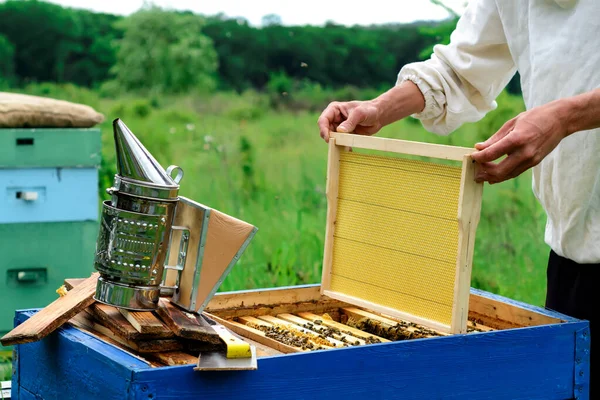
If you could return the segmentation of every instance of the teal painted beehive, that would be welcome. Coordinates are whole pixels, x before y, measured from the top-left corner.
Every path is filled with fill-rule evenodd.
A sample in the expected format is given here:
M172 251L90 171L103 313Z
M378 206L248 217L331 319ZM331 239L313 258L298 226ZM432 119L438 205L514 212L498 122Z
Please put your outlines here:
M56 298L56 289L61 286L65 277L89 275L93 270L93 256L98 227L98 170L101 158L101 133L99 128L46 128L40 129L0 129L0 254L0 300L3 305L0 309L0 335L12 329L15 310L21 308L44 307Z

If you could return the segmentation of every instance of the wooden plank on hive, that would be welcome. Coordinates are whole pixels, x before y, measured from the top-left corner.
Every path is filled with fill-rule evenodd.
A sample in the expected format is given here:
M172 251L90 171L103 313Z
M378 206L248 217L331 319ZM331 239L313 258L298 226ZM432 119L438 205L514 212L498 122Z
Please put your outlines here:
M8 346L38 341L53 332L80 312L94 302L93 296L94 296L99 273L94 273L79 285L54 301L50 304L36 313L30 318L6 334L0 341L4 346Z
M141 340L148 339L171 338L175 336L175 334L169 330L159 330L155 332L145 333L140 332L124 317L117 307L115 307L96 302L88 308L95 318L114 333L128 340Z
M373 338L382 342L391 342L390 340L383 338L367 332L362 331L353 327L331 320L330 320L309 312L301 312L297 314L306 319L311 321L315 321L319 320L324 325L339 329L343 332L348 332L356 337L359 337L363 339L371 339Z
M202 317L185 311L166 299L159 299L159 303L157 313L165 324L179 337L217 344L221 342L218 334Z
M128 340L171 338L176 335L168 329L161 329L142 333L131 324L122 314L117 307L111 306L103 303L95 302L87 308L92 314L94 318L100 322L106 327L110 329L113 333ZM82 282L84 279L76 278L64 279L65 287L70 290Z
M184 352L178 351L171 351L167 352L149 353L146 356L151 359L155 360L165 365L169 366L197 364L198 360L198 357Z
M171 332L169 328L158 318L151 311L132 311L121 308L118 308L119 312L128 320L138 332L145 334L163 335L168 336Z
M88 326L91 330L111 339L130 349L139 353L147 353L164 351L187 350L190 345L186 346L187 343L174 339L136 339L132 340L126 339L117 335L108 328L95 319L93 313L89 308L80 313L86 315Z
M95 330L93 321L90 317L89 313L84 310L79 313L73 317L68 321L69 324L84 332L101 340L113 346L118 348L131 356L148 364L152 365L153 363L149 361L130 351L130 348L115 340Z
M321 323L321 320L310 320L291 314L278 314L277 317L296 324L320 334L324 334L328 331L335 331L332 335L333 338L342 342L355 345L356 344L363 345L367 343L361 338L353 335L347 331L342 331L337 328Z
M85 278L68 278L64 280L64 284L67 289L70 290L77 285L85 281Z
M101 303L95 303L87 309L94 317L111 330L117 335L129 340L148 338L148 336L140 333L123 317L116 307L109 306ZM285 353L250 339L246 338L248 342L256 347L257 357L271 356L283 354ZM161 358L174 356L176 358L171 361L167 358L167 362L178 362L177 354L190 354L178 352L166 352L167 356L160 355L154 359L146 360L155 366L175 365L176 364L161 363L159 359ZM183 344L186 349L193 352L208 350L202 343L191 341L185 341ZM91 333L89 334L94 334L106 341L116 345L124 350L129 348L97 332ZM71 289L85 279L72 278L74 279L65 279L65 285L67 289ZM164 322L172 329L173 329L161 314L162 304L166 301L170 306L175 307L168 300L160 299L157 312ZM192 339L203 339L193 335L183 334L178 335L185 338L186 336ZM212 344L220 344L220 340L217 334L211 329L219 342ZM150 357L155 353L145 353ZM318 294L318 288L314 289ZM189 364L195 364L196 360ZM203 319L197 321L202 321L206 323ZM208 342L214 342L210 340Z
M266 336L265 332L255 328L245 325L246 321L253 322L248 320L244 321L242 316L240 319L243 323L239 323L234 321L223 319L215 315L206 313L210 318L228 328L239 335L252 340L286 354L306 351L301 348L296 346L292 346L278 341L272 338ZM263 321L257 320L260 325ZM263 324L270 326L267 322Z
M473 181L475 166L470 156L476 149L471 149L349 134L333 133L329 143L328 186L328 215L324 253L321 293L332 298L418 324L434 330L450 333L462 333L467 331L467 323L471 268L475 234L479 219L482 185ZM385 155L373 155L341 151L341 146L452 160L462 162L461 167Z
M159 339L137 340L130 340L117 336L109 329L95 321L93 321L93 330L99 332L106 336L139 353L149 353L167 351L184 350L184 344L176 339Z

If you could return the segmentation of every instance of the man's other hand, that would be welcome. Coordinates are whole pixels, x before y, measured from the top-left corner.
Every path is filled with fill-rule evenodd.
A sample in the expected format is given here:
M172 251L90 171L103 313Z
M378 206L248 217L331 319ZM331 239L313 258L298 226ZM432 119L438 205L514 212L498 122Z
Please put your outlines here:
M522 113L505 123L496 133L483 143L476 144L475 148L479 151L472 154L472 159L480 164L475 179L478 183L486 181L491 184L498 183L516 177L525 171L541 162L559 143L568 133L565 115L566 107L562 102L556 101L530 110ZM492 162L506 155L502 161L496 163Z
M329 133L332 131L336 132L351 133L367 135L372 135L378 132L382 127L379 116L378 108L374 105L372 101L352 101L348 102L333 102L329 104L319 117L318 122L321 137L327 142L329 141Z

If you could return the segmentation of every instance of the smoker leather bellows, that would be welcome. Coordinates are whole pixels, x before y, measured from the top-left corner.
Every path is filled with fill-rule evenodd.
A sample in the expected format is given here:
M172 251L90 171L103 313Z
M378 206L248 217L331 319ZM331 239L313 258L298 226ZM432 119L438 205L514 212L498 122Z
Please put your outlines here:
M236 232L243 232L242 241L234 243L235 251L227 259L228 249L218 249L218 253L226 256L205 261L210 216L223 214L179 195L179 184L183 176L183 169L172 164L165 170L121 120L115 119L113 125L116 151L117 169L113 187L106 189L112 199L103 202L101 220L95 254L95 267L100 273L95 298L99 302L131 310L156 310L160 296L170 296L174 302L191 311L200 312L246 247L256 231L255 227L230 217L228 221L236 222ZM176 242L179 251L170 255L171 244ZM214 247L227 240L216 238L210 246ZM222 235L229 235L221 229Z

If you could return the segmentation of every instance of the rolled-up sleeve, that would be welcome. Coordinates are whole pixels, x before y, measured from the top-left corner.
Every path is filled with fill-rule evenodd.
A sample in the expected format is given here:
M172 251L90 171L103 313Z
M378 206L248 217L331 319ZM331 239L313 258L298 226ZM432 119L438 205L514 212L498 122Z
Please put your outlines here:
M466 122L475 122L481 119L490 111L497 107L496 99L516 72L516 66L510 53L502 23L494 0L474 0L469 3L452 34L448 45L436 45L430 59L405 65L398 74L397 85L407 80L417 84L425 99L425 108L419 113L411 115L419 119L428 131L442 135L448 135Z

